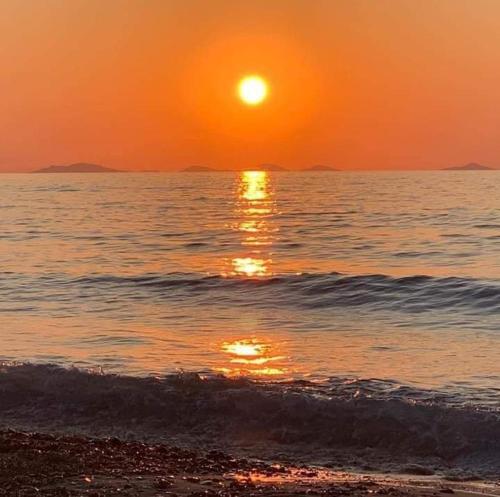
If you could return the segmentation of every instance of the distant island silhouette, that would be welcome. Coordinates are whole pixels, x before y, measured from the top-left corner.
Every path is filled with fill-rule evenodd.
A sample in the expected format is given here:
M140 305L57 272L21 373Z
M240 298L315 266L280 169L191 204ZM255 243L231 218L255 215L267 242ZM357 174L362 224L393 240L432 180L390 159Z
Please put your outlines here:
M333 171L331 172L339 171L338 169L325 165L318 164L310 167L304 168L303 171Z
M194 165L185 168L180 171L183 172L219 172L221 171L207 166L202 166Z
M495 169L478 163L470 163L460 166L453 166L445 168L442 170L455 171L468 171L489 170L493 170Z
M290 170L280 165L269 163L265 163L243 169L241 171L248 171L252 170L256 171L279 172L289 172ZM207 166L198 165L194 165L182 169L181 172L198 173L225 172L231 172L234 170L226 169L218 169ZM329 166L320 164L299 170L294 170L294 172L311 172L316 171L335 172L341 170Z
M195 166L197 165L187 167L181 170L181 172L198 173L223 172L231 172L232 170L227 169L225 170L212 168L207 166ZM261 164L254 167L249 167L241 170L246 171L264 171L275 172L288 171L288 169L282 167L277 165L271 164Z
M67 165L53 165L46 167L33 171L33 173L113 173L124 172L119 170L106 167L101 165L89 163L74 163Z
M266 163L258 165L255 169L256 170L266 171L275 172L282 172L287 171L289 170L285 168L275 164Z

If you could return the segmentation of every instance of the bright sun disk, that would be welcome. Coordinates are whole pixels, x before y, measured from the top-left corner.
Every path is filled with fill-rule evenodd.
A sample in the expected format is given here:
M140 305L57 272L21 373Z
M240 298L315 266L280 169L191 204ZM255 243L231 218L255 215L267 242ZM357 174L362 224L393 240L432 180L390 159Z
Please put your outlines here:
M265 80L261 77L256 75L248 76L241 79L238 85L238 95L243 102L249 105L258 105L264 101L268 94L268 86Z

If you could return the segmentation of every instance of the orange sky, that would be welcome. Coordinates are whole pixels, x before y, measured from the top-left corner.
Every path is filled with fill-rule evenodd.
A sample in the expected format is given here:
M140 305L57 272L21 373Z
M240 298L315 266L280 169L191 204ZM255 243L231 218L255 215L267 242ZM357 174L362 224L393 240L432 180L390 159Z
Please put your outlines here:
M126 169L177 169L195 164L240 169L264 162L295 168L321 163L348 169L397 169L436 168L473 161L500 167L500 2L496 0L14 0L2 3L0 19L0 171L24 171L51 164L88 161ZM238 78L249 73L260 73L271 83L271 97L260 107L246 107L234 97Z

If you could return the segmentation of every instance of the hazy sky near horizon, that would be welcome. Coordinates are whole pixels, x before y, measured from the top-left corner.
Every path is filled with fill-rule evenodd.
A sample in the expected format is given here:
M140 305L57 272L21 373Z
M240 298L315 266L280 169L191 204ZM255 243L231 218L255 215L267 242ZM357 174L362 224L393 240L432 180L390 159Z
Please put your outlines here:
M106 0L10 0L0 5L0 171L24 171L47 165L86 161L127 169L177 169L198 163L215 167L243 168L264 162L295 168L321 163L348 169L397 169L436 168L473 161L500 167L500 0ZM260 107L246 107L236 98L235 87L241 75L260 73L270 84L270 98Z

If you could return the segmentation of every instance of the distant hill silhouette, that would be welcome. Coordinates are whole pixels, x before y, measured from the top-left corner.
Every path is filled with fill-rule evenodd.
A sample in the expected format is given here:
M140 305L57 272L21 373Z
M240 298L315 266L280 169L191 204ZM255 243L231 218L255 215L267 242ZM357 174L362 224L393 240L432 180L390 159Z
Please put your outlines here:
M33 171L33 173L113 173L124 172L119 170L110 168L96 164L88 163L75 163L68 165L53 165Z
M304 171L340 171L337 169L329 166L323 165L315 165L304 169Z
M182 172L220 172L222 171L207 166L203 166L193 165L195 166L190 166L185 168L180 171Z
M444 168L443 170L467 171L482 170L493 170L493 168L476 163L470 163L460 166L455 166Z
M254 169L264 171L278 172L287 171L289 170L281 166L274 164L270 164L266 163L264 164L260 164Z

